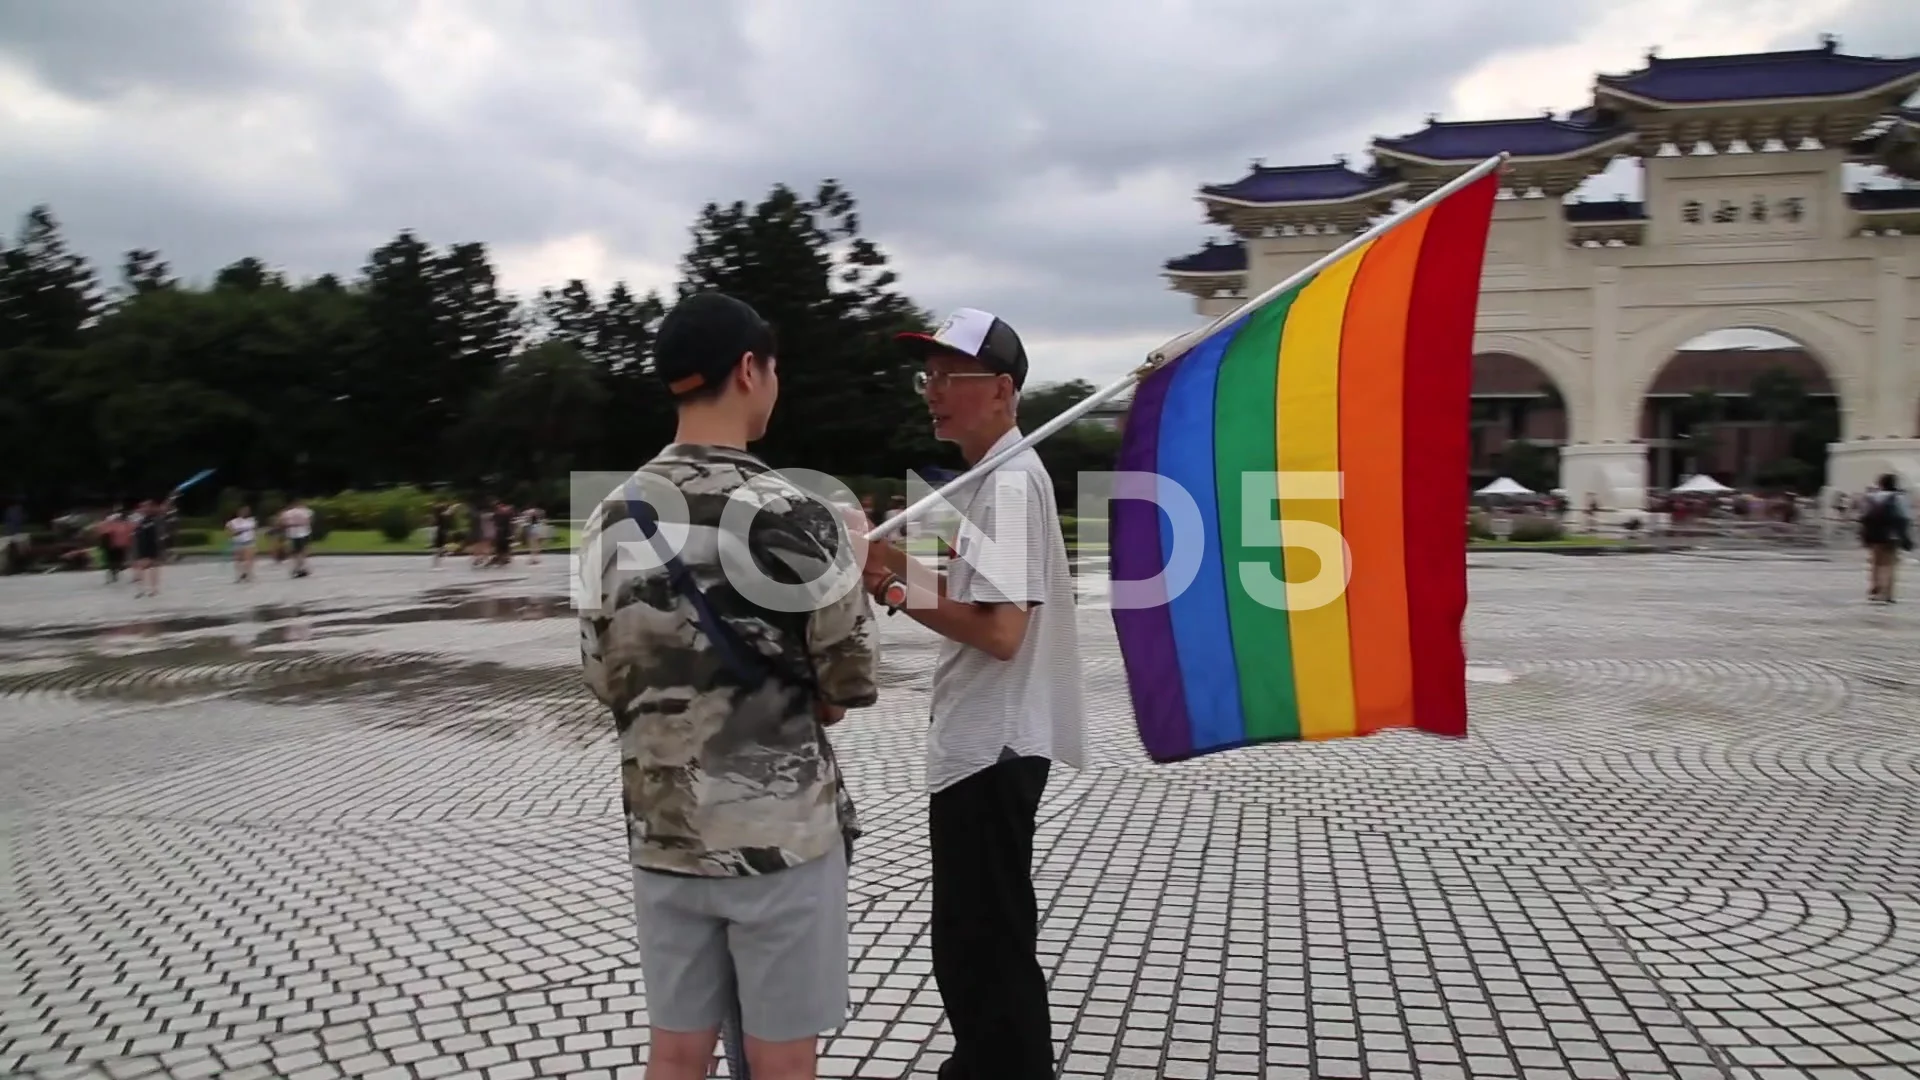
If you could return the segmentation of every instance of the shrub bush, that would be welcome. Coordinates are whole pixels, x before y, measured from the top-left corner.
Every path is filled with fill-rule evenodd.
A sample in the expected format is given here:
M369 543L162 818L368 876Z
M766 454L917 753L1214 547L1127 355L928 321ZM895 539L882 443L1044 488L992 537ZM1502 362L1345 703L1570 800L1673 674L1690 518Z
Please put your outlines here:
M176 548L189 548L206 547L212 544L213 530L181 528L176 534L175 543Z
M371 491L344 491L334 495L309 500L309 506L316 511L316 515L327 520L329 529L380 529L383 516L390 507L397 507L412 521L429 519L433 505L445 498L409 485Z
M377 527L382 536L390 542L403 542L411 537L413 530L413 519L404 506L397 504L390 504L380 511Z
M1468 517L1468 531L1470 539L1485 540L1494 539L1490 515L1483 511L1473 511Z
M1559 521L1553 518L1534 515L1527 515L1513 519L1510 539L1515 542L1535 542L1559 540L1563 537L1564 531Z

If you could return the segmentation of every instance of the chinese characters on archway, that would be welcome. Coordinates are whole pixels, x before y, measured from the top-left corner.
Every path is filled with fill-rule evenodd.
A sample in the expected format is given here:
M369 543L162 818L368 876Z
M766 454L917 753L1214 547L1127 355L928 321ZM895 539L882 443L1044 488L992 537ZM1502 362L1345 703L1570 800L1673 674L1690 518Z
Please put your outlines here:
M1681 203L1681 218L1686 224L1700 226L1706 225L1763 224L1775 222L1793 224L1802 222L1806 216L1806 197L1798 195L1775 197L1757 194L1745 199L1723 198L1709 200L1689 199Z

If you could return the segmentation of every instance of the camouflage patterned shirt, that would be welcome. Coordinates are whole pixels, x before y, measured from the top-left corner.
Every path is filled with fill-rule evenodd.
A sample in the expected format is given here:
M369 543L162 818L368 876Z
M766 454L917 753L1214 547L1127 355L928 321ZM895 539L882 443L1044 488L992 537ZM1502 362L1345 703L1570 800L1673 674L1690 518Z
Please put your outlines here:
M680 520L688 524L679 555L719 616L779 673L754 688L734 673L707 639L691 602L673 589L665 571L617 554L617 543L650 547L617 494L590 519L580 545L581 575L598 596L580 597L584 671L590 688L612 711L620 742L624 805L632 864L642 869L697 876L743 876L772 872L819 858L858 832L854 808L814 704L817 697L843 707L871 705L876 697L871 605L858 583L855 557L835 514L745 451L674 443L635 474L635 482L672 485L685 500L684 511L652 498L671 538ZM741 560L792 598L768 605Z

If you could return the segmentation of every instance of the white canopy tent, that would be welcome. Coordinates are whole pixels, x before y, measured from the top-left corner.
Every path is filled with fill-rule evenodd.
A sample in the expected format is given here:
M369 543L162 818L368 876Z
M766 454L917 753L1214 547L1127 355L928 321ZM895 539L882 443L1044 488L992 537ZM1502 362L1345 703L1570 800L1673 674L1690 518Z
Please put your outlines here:
M1535 494L1531 490L1508 477L1503 476L1493 481L1476 492L1480 495L1518 496Z
M1732 492L1734 489L1722 484L1707 474L1697 474L1689 478L1673 489L1673 493L1683 493L1716 494Z

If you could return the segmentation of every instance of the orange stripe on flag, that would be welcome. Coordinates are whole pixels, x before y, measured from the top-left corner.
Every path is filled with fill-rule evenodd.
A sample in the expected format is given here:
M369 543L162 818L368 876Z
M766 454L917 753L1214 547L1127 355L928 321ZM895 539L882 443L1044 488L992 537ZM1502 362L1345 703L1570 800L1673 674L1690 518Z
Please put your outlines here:
M1339 455L1345 487L1341 508L1352 571L1346 597L1349 616L1356 733L1413 724L1413 683L1405 557L1402 460L1404 427L1402 396L1409 297L1431 209L1375 241L1351 289L1341 345L1339 403Z

